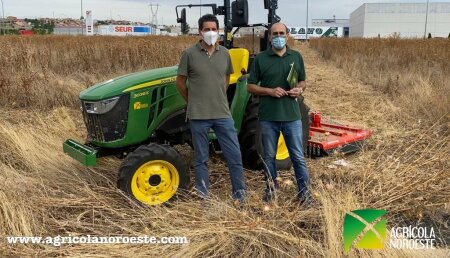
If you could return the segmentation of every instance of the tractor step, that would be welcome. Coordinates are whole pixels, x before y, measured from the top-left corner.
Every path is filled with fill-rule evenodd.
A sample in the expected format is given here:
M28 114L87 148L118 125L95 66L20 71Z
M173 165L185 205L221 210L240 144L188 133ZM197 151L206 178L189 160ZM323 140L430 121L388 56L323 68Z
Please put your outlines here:
M71 139L67 139L63 144L63 151L71 157L75 159L80 162L86 166L94 166L96 165L97 155L97 150L94 149L86 145L77 142L77 141Z
M355 152L361 149L365 143L365 140L371 137L373 131L369 130L360 129L349 126L331 123L323 123L321 113L317 112L311 112L311 124L309 134L310 138L306 150L306 156L313 157L318 157L331 154L336 151L340 152L345 154Z

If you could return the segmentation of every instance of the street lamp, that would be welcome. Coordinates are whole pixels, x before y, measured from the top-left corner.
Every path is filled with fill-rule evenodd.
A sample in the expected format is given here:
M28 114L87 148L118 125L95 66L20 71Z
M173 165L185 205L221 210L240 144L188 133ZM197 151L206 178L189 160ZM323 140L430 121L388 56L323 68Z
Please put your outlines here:
M83 0L81 0L81 14L80 18L81 22L81 29L82 35L84 34L83 21L84 17L83 16Z
M4 27L5 18L4 11L4 7L3 0L0 0L2 4L2 32L3 36L5 34Z
M426 38L427 25L428 13L429 0L427 0L426 9L426 14L425 25L424 34L424 38Z
M307 0L306 5L306 29L305 34L306 32L305 36L306 34L306 42L308 39L308 13L309 1Z

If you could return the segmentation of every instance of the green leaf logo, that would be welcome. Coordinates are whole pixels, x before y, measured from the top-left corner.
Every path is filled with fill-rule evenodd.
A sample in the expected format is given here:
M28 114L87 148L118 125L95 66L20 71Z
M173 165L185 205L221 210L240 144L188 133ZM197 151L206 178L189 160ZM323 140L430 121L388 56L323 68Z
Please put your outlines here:
M359 240L356 244L356 248L371 249L381 249L384 247L384 243L386 239L386 229L387 219L379 219L388 212L384 210L366 209L356 210L350 212L345 215L343 232L344 242L344 248L345 252L349 251L355 241L361 236Z

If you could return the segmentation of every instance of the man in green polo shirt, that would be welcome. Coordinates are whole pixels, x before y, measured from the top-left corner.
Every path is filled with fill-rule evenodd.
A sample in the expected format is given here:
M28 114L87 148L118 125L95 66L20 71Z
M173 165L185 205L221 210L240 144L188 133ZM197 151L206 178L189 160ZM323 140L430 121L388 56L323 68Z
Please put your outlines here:
M288 33L287 27L282 23L274 23L269 31L270 35L271 47L256 56L252 64L247 88L250 93L260 96L259 111L259 123L261 131L264 150L264 154L265 172L268 183L263 199L265 201L272 201L276 196L276 191L278 187L276 161L276 154L280 133L282 133L292 161L298 188L298 198L301 203L307 202L311 202L310 193L308 189L309 185L309 179L303 151L303 146L301 117L298 104L297 99L306 88L304 63L300 53L289 48L286 44ZM296 70L298 84L291 86L287 79L289 75L291 68Z
M209 182L207 162L208 162L209 148L208 134L210 129L213 129L217 137L228 166L232 187L232 197L243 203L245 196L245 187L241 154L237 134L228 104L226 92L233 69L230 56L227 49L217 44L219 23L215 15L208 14L201 17L198 22L201 41L183 52L178 68L177 83L177 89L187 102L187 114L190 121L190 126L195 155L195 178L196 188L200 197L205 198L209 196ZM185 84L189 79L189 87Z

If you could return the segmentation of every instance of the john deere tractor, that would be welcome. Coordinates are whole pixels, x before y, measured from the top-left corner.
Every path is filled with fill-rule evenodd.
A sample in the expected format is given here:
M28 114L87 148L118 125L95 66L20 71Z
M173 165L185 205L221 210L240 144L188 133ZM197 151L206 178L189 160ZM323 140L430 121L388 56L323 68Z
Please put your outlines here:
M98 158L113 155L123 158L118 174L117 186L139 202L149 205L156 205L168 201L179 191L188 187L189 181L189 169L183 157L172 147L176 145L191 144L190 126L186 119L186 103L177 90L175 85L177 66L168 67L139 72L115 78L88 88L80 93L81 108L87 130L87 141L83 144L71 139L66 140L63 145L64 152L87 166L95 166ZM234 72L231 76L228 92L230 108L239 137L245 167L254 170L262 169L262 148L259 130L257 124L258 98L250 95L246 90L247 78L246 72L252 59L247 49L233 47L233 35L240 27L261 26L267 27L281 19L276 14L277 0L267 0L263 3L269 14L267 23L248 25L248 1L236 0L230 6L230 0L225 0L223 7L213 4L176 6L177 19L182 27L186 27L186 9L182 8L179 16L179 9L183 7L211 7L213 15L223 15L225 27L224 32L223 45L228 48L231 56ZM277 155L278 168L287 170L291 165L287 149L281 135ZM300 99L299 106L302 112L305 142L307 142L309 123L308 109ZM212 130L209 135L211 150L220 153L215 134ZM268 46L267 33L260 43L262 51Z

